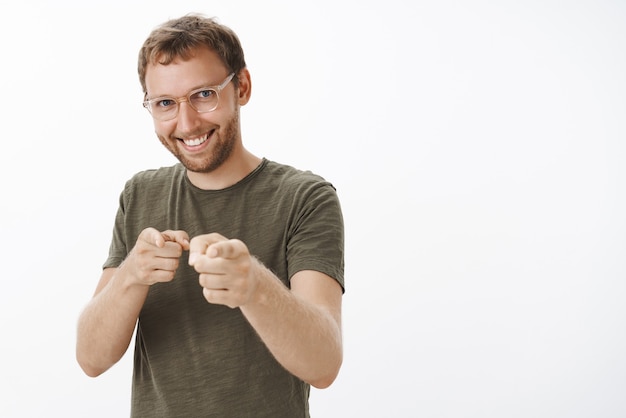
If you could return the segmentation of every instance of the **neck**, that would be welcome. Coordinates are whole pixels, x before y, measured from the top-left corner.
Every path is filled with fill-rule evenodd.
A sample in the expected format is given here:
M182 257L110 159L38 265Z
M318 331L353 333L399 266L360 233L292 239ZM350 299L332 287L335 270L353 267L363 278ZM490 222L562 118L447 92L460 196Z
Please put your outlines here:
M208 173L194 172L187 170L187 175L192 184L197 187L204 190L218 190L226 188L235 184L240 181L253 171L262 162L261 158L257 157L243 148L240 152L235 152L218 168Z

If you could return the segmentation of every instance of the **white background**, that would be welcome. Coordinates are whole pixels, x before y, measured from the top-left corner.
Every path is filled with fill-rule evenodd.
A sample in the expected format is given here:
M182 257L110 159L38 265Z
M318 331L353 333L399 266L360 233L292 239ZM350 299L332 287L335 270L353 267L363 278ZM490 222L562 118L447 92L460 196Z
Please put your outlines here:
M175 162L154 136L151 119L140 104L142 96L136 73L137 50L152 28L163 21L195 10L216 17L239 33L252 76L254 96L242 112L244 142L255 154L316 172L336 184L343 206L346 226L345 362L336 383L327 390L311 390L311 412L316 417L626 417L626 3L616 0L445 1L358 1L354 0L280 1L88 1L5 1L0 8L1 219L3 227L0 302L0 417L127 417L132 367L130 352L107 373L95 379L84 376L74 359L75 321L94 290L107 251L119 193L126 179L137 171Z

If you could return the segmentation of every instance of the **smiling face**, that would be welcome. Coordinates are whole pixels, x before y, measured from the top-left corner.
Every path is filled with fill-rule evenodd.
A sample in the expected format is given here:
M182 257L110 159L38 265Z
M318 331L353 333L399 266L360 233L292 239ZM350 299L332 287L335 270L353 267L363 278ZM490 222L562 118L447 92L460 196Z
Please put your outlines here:
M189 171L197 173L210 173L222 167L242 150L238 108L248 102L250 90L249 78L247 70L242 70L238 88L230 81L219 94L219 102L217 108L211 112L201 114L195 110L185 101L179 104L177 117L166 121L154 120L155 132L162 143ZM145 78L147 94L147 98L168 97L180 98L185 96L191 91L203 87L217 86L230 74L216 53L206 48L199 48L189 60L176 59L169 65L156 64L148 65Z

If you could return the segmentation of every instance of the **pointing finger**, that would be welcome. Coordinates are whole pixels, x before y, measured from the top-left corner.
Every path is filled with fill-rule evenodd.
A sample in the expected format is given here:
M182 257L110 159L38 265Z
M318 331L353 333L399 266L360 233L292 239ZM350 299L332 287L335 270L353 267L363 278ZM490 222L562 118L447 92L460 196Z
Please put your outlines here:
M234 259L238 257L243 253L247 252L247 248L243 242L239 240L233 239L231 240L223 241L215 243L209 246L206 251L206 255L213 258L220 257L226 259Z
M189 260L189 264L192 266L196 259L198 254L207 254L208 248L214 244L222 241L226 241L227 239L221 235L217 233L212 233L210 234L200 235L192 238L189 244L189 249L190 253Z

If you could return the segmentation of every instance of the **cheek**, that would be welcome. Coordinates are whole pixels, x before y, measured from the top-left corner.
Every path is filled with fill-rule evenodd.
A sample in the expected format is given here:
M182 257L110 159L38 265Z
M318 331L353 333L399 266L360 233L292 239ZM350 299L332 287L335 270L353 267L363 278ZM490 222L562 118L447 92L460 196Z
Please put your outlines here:
M156 121L155 119L154 124L154 129L156 133L159 137L168 138L169 138L172 133L175 129L176 124L170 121L162 122L164 121Z

